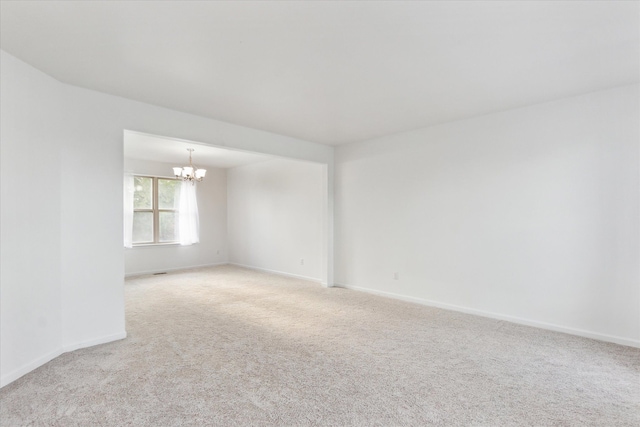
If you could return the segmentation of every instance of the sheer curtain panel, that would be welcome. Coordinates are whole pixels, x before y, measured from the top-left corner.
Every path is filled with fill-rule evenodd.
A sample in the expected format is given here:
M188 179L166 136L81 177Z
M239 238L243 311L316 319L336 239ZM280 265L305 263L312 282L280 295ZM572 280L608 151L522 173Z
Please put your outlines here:
M179 241L181 245L190 245L199 242L199 220L196 193L196 186L190 182L183 181L180 188L179 221Z
M123 215L124 233L124 248L132 248L133 226L134 204L134 177L130 174L124 174L123 196L124 216Z

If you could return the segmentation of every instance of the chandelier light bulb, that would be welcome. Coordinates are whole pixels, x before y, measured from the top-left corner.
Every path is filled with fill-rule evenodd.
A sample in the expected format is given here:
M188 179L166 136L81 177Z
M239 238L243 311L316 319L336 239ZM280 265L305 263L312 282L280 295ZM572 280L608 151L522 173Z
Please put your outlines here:
M202 181L206 174L206 169L199 169L193 165L192 160L192 153L195 149L189 148L186 150L189 151L189 166L179 167L174 167L173 171L176 178L180 178L184 181L190 181L193 185L197 180L198 182Z

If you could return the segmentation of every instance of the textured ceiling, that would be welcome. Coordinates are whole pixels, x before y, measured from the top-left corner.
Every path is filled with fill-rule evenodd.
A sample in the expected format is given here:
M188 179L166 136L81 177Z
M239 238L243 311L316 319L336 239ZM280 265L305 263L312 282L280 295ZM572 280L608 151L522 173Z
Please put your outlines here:
M1 48L63 82L224 121L320 143L336 145L597 90L640 81L639 3L631 1L509 2L504 1L422 2L193 2L143 1L89 2L83 1L1 2Z

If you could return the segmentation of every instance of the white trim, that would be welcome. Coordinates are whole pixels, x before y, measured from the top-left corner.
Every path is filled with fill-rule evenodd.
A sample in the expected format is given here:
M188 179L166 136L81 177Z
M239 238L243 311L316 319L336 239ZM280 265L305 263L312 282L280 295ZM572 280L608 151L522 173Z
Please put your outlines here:
M341 284L336 283L334 286L352 290L364 292L380 296L387 297L428 306L480 316L514 323L583 337L633 347L640 348L640 340L636 340L628 338L598 333L580 329L562 326L534 320L475 309L436 301L399 294L360 287Z
M223 262L191 266L186 266L170 268L166 268L146 271L125 273L125 278L131 277L149 275L160 273L178 271L210 267L230 264L224 260Z
M63 352L60 348L55 350L35 359L36 360L31 361L1 377L0 380L0 387L3 387L9 384L30 372L36 369L57 357L61 355Z
M65 345L38 358L14 370L0 378L0 388L5 386L40 367L61 355L68 352L83 348L115 341L126 338L126 330L118 333L104 336L90 340L69 344Z
M126 330L118 333L108 335L92 339L69 344L63 345L62 352L69 352L80 349L93 346L107 343L123 339L127 337Z
M231 262L228 263L228 264L249 269L259 271L275 274L283 276L291 277L304 280L322 284L323 286L327 285L320 279L301 275L263 268L247 265Z
M148 243L132 244L132 247L125 247L126 250L138 248L160 247L173 246L181 246L179 242L166 242L164 243Z
M138 176L149 177L155 177L163 179L167 179L178 180L182 181L181 179L174 176L152 175L142 173L126 171L124 173ZM143 158L125 157L125 159L139 160L152 161L147 158ZM173 163L163 162L156 162L159 163L171 164Z

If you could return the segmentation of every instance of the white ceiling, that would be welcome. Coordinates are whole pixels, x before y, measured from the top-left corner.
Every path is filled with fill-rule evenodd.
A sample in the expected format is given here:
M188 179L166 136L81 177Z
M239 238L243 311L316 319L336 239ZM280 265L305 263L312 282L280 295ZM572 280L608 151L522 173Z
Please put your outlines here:
M195 114L325 144L341 144L444 122L640 81L639 3L635 1L559 1L307 2L253 2L83 1L1 2L1 48L64 82Z
M139 159L167 163L177 166L183 166L188 165L189 155L187 148L193 148L193 164L199 167L205 167L230 168L275 159L271 156L219 148L188 141L174 139L128 131L125 131L124 142L124 158Z

